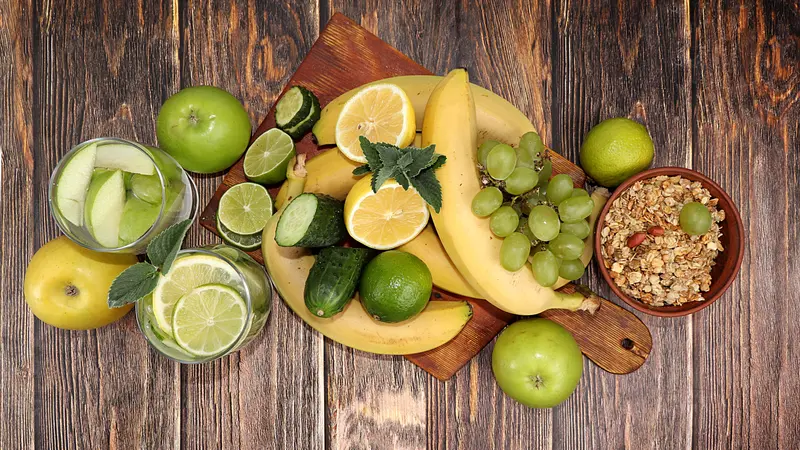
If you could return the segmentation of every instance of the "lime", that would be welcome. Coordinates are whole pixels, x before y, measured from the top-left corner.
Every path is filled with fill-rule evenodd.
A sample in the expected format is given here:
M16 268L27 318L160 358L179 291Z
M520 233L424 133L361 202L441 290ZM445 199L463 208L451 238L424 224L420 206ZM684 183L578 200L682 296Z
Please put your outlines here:
M644 170L651 164L654 156L654 146L647 129L639 123L623 117L606 120L593 127L587 135L581 147L580 158L581 165L585 172L600 185L611 188L618 186L627 179Z
M176 342L189 353L199 356L212 356L223 352L229 348L238 340L247 323L248 312L246 303L236 290L223 285L210 284L197 287L181 298L175 306L172 321L173 332Z
M246 177L252 181L264 184L273 184L281 182L286 179L286 169L290 159L296 154L294 142L288 134L278 128L272 128L261 135L250 145L244 158L243 166Z
M218 232L225 242L246 251L251 251L260 247L262 240L262 233L258 232L253 234L246 235L238 234L233 232L222 224L217 216L216 224Z
M159 282L153 293L153 313L157 323L164 333L172 336L172 319L175 306L183 296L198 286L209 284L222 284L236 288L240 291L244 291L244 286L239 275L234 268L223 260L214 256L202 254L192 254L194 255L179 256L175 261L166 275L160 277Z
M245 235L256 233L262 231L272 214L272 200L266 188L258 184L245 182L232 187L225 192L220 199L218 210L218 219L227 228L235 233Z
M388 251L382 253L369 262L362 274L359 286L359 293L363 306L372 317L382 322L398 322L409 319L422 311L428 303L432 288L432 277L430 271L423 261L412 254L400 251Z

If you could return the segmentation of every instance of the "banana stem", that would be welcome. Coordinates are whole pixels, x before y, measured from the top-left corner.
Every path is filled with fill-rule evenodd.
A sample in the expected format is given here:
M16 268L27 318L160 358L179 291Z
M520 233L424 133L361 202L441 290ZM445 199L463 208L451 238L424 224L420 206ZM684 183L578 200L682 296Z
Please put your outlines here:
M302 193L304 189L307 175L307 171L305 167L306 158L306 154L300 154L291 159L287 167L287 178L276 197L275 201L276 209L279 209L289 202L294 198Z
M573 311L586 311L593 315L599 308L601 303L599 297L593 292L584 287L580 287L573 292L557 292L555 293L561 302L559 305L548 309L565 309Z

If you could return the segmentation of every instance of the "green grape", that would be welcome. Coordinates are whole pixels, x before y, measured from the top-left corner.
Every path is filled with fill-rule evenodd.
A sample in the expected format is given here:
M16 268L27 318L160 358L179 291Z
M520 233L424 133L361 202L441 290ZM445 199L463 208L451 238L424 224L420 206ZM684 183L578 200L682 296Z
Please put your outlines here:
M556 237L548 243L548 249L557 257L566 260L576 259L580 257L583 252L585 244L581 239L571 234L563 233L559 233L557 237Z
M490 176L497 180L504 180L512 173L516 165L516 154L514 150L511 146L504 144L498 144L488 154L486 160L486 168Z
M578 197L572 197L565 200L558 204L559 214L562 222L567 223L577 222L590 216L594 207L594 201L589 197L580 196Z
M562 201L570 197L573 189L573 182L571 177L566 174L560 174L553 177L549 182L547 188L547 199L553 204L557 205Z
M560 227L560 222L557 213L550 206L540 205L532 209L528 219L528 225L535 237L541 241L549 241L559 235Z
M517 231L525 235L531 243L533 245L538 245L539 241L533 234L528 225L528 217L524 216L520 218L520 220Z
M485 217L490 215L498 209L503 204L503 193L496 187L492 186L483 189L473 198L471 208L474 214L479 217Z
M505 179L505 191L512 195L520 195L533 189L538 184L538 175L536 171L527 167L516 167L510 175Z
M522 216L523 213L521 204L518 202L506 202L502 205L511 207L517 214L518 216Z
M523 233L515 232L506 237L503 241L500 252L500 258L501 264L507 271L516 271L523 267L530 253L531 242Z
M478 149L478 161L482 166L486 167L486 161L489 151L493 149L497 145L501 142L494 140L487 140L480 145Z
M552 174L552 163L548 158L543 162L543 166L539 173L539 186L545 186L547 185Z
M555 284L559 276L559 264L557 259L550 251L544 250L534 254L531 260L531 269L536 280L542 287L549 287Z
M561 223L561 232L573 235L577 237L582 240L587 238L590 233L590 228L589 223L585 220L581 220L573 223Z
M712 217L706 206L697 202L690 202L683 206L680 213L679 220L680 226L683 231L690 235L701 235L706 233L710 229L712 221Z
M160 204L162 197L162 186L158 174L148 175L134 174L131 178L131 189L135 196L148 203L155 204Z
M578 259L573 259L571 260L566 260L562 261L559 271L559 276L567 280L572 281L579 279L583 274L585 270L585 267L582 261Z
M584 189L580 188L574 188L571 194L571 197L575 197L584 196L588 197L589 196L588 192Z
M519 216L513 208L509 206L502 206L492 214L490 218L490 230L496 235L500 237L505 237L511 234L517 229L519 222Z
M544 145L538 134L534 132L526 132L521 138L516 150L518 161L518 166L527 167L535 170L535 165L540 161L541 157L540 153L544 150Z

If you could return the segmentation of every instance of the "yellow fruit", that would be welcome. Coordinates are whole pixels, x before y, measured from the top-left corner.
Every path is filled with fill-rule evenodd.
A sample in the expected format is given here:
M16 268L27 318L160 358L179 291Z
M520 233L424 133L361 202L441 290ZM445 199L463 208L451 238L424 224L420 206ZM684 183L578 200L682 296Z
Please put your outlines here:
M388 143L404 148L413 142L416 132L414 109L404 90L392 84L382 83L368 86L359 90L344 104L336 122L335 131L335 142L342 153L351 160L363 163L367 162L362 150L359 138L363 136L373 143L380 142Z
M305 185L306 181L307 171L305 166L306 162L306 154L301 154L292 157L287 165L286 176L286 182L282 186L278 194L275 199L275 208L280 209L286 204L294 198L304 192Z
M368 176L356 183L347 196L344 207L344 219L347 230L351 237L368 247L380 250L387 250L403 245L418 235L427 224L430 216L427 204L412 186L405 190L393 179L386 180L376 193L372 191L371 183L372 177Z
M305 307L303 295L305 282L315 258L306 249L290 247L279 247L274 241L275 227L282 211L278 211L269 221L263 233L262 251L267 269L279 294L290 308L309 325L330 339L362 351L381 354L413 354L433 349L451 340L460 332L472 316L472 310L468 302L433 301L417 316L401 323L391 324L377 322L368 315L357 298L352 299L342 312L331 318L318 318Z
M343 156L338 149L334 148L322 152L308 160L305 165L306 173L303 192L322 193L329 195L339 200L344 200L351 189L361 177L352 175L352 171L361 164L352 161ZM284 199L290 195L288 191L293 189L293 184L287 180L281 187L276 199Z
M113 281L123 270L136 263L137 259L134 255L93 252L74 243L66 237L62 236L47 243L35 253L27 268L24 281L24 293L26 301L34 315L42 321L58 328L82 330L102 327L123 317L133 306L132 304L117 308L108 308L107 303L108 292Z
M528 118L511 103L494 93L477 85L470 84L472 94L475 104L478 133L477 144L490 139L516 146L523 134L530 131L536 131ZM389 78L371 83L344 93L326 105L321 114L320 120L313 126L313 132L320 146L336 143L335 131L338 118L344 104L361 89L374 84L391 83L403 89L408 96L415 112L416 130L421 130L426 106L433 90L444 77L429 75L413 75Z
M443 246L458 270L475 290L497 307L517 315L534 315L551 308L579 309L585 299L582 295L558 293L537 284L528 266L516 272L509 272L500 265L499 257L502 240L494 238L489 227L489 221L475 216L471 211L472 198L481 190L477 169L477 126L474 102L466 71L460 68L449 73L433 91L426 107L423 126L423 145L436 144L437 152L447 157L447 163L436 172L442 187L443 205L439 213L432 213L432 217Z

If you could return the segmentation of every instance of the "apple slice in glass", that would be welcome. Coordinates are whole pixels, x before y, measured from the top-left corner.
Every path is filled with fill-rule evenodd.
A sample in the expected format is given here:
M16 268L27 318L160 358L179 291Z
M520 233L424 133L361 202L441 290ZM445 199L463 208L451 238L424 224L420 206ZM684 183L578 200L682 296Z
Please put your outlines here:
M137 240L150 229L157 219L161 208L161 203L155 204L149 203L138 198L134 194L129 194L122 213L119 231L119 239L121 245L127 245Z
M97 147L97 156L95 162L95 167L109 169L116 169L137 174L147 175L151 175L155 174L155 166L151 158L142 150L131 145L119 143L102 144Z
M108 248L115 248L119 246L119 237L120 223L126 199L126 193L124 184L123 171L102 171L98 170L90 183L85 208L85 219L88 230L99 244Z
M63 217L76 226L83 226L84 206L95 163L97 151L97 144L91 144L78 151L71 157L62 170L56 183L56 205Z

